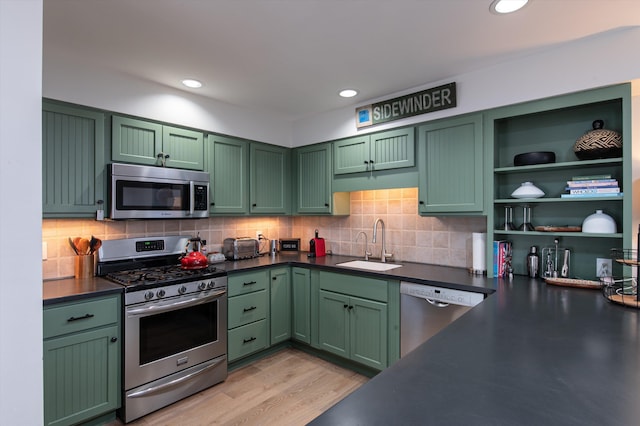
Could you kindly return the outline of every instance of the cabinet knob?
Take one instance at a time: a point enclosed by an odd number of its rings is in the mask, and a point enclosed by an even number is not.
[[[213,202],[209,204],[212,206],[215,206],[215,202]]]
[[[110,341],[113,343],[117,342],[118,338],[116,337],[111,337]]]
[[[369,163],[370,162],[366,160],[365,159],[364,164],[368,165]]]
[[[256,207],[257,205],[258,204],[254,203],[253,202],[252,207]]]
[[[347,306],[349,305],[345,304],[343,306],[345,309],[349,307]]]
[[[327,203],[324,204],[325,207],[329,207],[329,204]]]
[[[370,164],[374,164],[374,160],[370,160],[370,162],[369,160]]]
[[[275,280],[273,281],[277,280],[277,277],[273,276],[275,277],[272,277],[272,280]]]
[[[350,305],[348,308],[350,310],[354,309],[352,308],[354,307]]]
[[[424,201],[419,201],[420,206],[421,205],[424,205],[425,204]]]

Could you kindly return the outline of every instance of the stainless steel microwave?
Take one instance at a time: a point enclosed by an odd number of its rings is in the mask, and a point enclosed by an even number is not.
[[[161,167],[113,163],[108,166],[109,181],[110,215],[111,219],[160,219],[183,218],[205,218],[209,216],[209,173]]]

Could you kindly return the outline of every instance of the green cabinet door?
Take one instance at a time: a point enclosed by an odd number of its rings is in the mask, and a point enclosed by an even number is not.
[[[369,135],[358,136],[334,142],[334,175],[364,172],[372,172],[383,170],[411,167],[415,166],[415,131],[414,127],[403,128],[380,132]]]
[[[411,167],[415,165],[415,130],[413,126],[408,128],[404,128],[375,133],[370,136],[370,157],[369,164],[370,170],[375,171]]]
[[[204,170],[204,144],[202,132],[198,132],[190,130],[167,126],[163,126],[163,147],[162,151],[169,156],[166,160],[166,166],[170,167],[195,170]]]
[[[112,161],[117,162],[126,162],[147,165],[158,165],[158,160],[157,155],[162,152],[163,148],[162,139],[162,125],[155,123],[124,117],[112,116]]]
[[[44,218],[67,217],[96,217],[97,201],[105,201],[106,182],[105,175],[104,114],[92,110],[69,107],[43,101],[42,130],[42,182],[43,214]]]
[[[80,333],[67,335],[45,341],[43,358],[44,366],[44,413],[46,425],[72,425],[115,410],[119,407],[119,380],[120,370],[119,366],[120,348],[118,341],[118,326],[112,326]]]
[[[349,297],[340,293],[336,293],[320,290],[319,301],[319,344],[320,348],[345,358],[350,358],[350,350],[349,303]]]
[[[332,199],[331,186],[331,144],[321,144],[302,148],[299,148],[294,151],[294,163],[295,209],[298,214],[324,214],[331,213],[332,209],[331,203]]]
[[[419,190],[419,212],[426,215],[433,214],[483,214],[483,158],[482,115],[476,114],[426,124],[418,128],[419,142],[421,148]]]
[[[350,342],[351,348],[350,359],[380,370],[386,368],[387,364],[387,305],[388,304],[354,297],[349,298]]]
[[[179,128],[142,120],[114,115],[112,119],[112,151],[111,155],[114,162],[126,162],[145,165],[161,165],[164,160],[166,166],[185,169],[204,170],[204,141],[202,133],[186,129]]]
[[[249,170],[249,145],[247,141],[233,138],[210,134],[205,149],[206,162],[205,169],[210,175],[210,214],[248,214],[248,192],[249,186],[248,182]]]
[[[309,344],[311,343],[311,285],[310,270],[293,266],[291,279],[292,283],[292,339]]]
[[[334,174],[344,174],[362,172],[368,171],[370,155],[369,150],[369,135],[364,135],[333,142],[334,166]]]
[[[285,267],[270,270],[271,283],[270,290],[270,311],[271,345],[286,341],[291,338],[291,287],[289,267]]]
[[[290,153],[288,148],[258,143],[250,143],[250,212],[257,214],[290,214]]]

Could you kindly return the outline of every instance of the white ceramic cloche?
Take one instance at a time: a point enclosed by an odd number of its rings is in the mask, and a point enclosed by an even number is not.
[[[591,233],[616,233],[617,231],[616,223],[612,217],[606,214],[601,210],[596,210],[596,212],[586,217],[583,222],[582,227],[582,232]]]
[[[531,182],[523,182],[516,190],[512,192],[511,196],[515,198],[539,198],[544,196],[546,194],[542,190],[537,187]]]

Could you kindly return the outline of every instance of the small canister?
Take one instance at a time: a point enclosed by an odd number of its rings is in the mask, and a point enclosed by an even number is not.
[[[277,240],[270,240],[270,252],[273,256],[274,255],[277,253]]]
[[[537,252],[537,246],[532,246],[528,255],[526,259],[527,270],[529,277],[533,278],[537,278],[539,275],[539,256]]]

